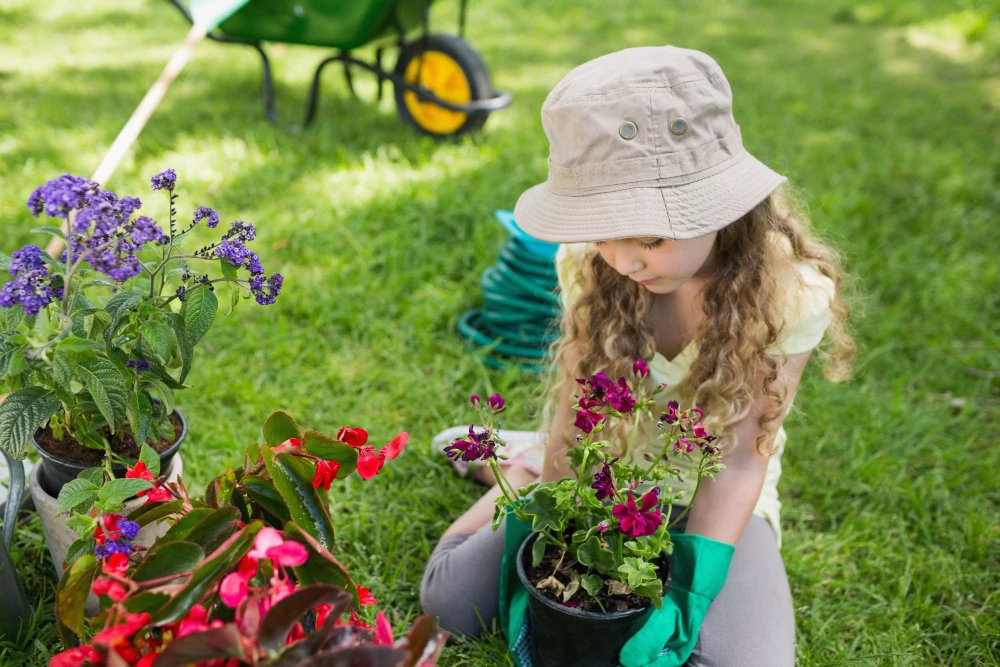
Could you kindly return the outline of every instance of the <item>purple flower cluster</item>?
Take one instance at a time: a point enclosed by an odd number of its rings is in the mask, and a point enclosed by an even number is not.
[[[160,190],[164,190],[173,191],[175,187],[177,178],[175,171],[172,169],[168,169],[156,175],[151,179],[151,183],[153,191]]]
[[[35,189],[27,201],[27,206],[36,218],[43,212],[50,217],[67,218],[71,210],[78,209],[84,205],[88,198],[99,191],[99,185],[95,182],[68,174],[65,174]]]
[[[245,244],[255,239],[256,231],[252,224],[236,220],[215,249],[215,253],[218,258],[225,260],[232,266],[246,268],[252,275],[256,276],[264,273],[258,255],[247,248]]]
[[[612,382],[602,371],[586,379],[576,379],[578,383],[584,388],[578,398],[579,410],[574,424],[586,433],[591,433],[596,425],[605,419],[604,414],[600,412],[601,408],[608,407],[624,415],[631,415],[635,405],[635,400],[625,378],[621,376],[617,383]]]
[[[497,458],[496,450],[497,444],[491,432],[487,429],[477,433],[474,426],[470,425],[468,438],[459,439],[444,449],[449,458],[459,458],[464,461],[486,461]]]
[[[141,246],[147,243],[156,242],[162,245],[170,240],[164,237],[163,231],[152,219],[147,216],[139,216],[131,225],[129,229],[129,236],[132,242],[138,246]]]
[[[0,307],[9,308],[20,303],[28,315],[34,315],[54,300],[62,298],[59,290],[55,288],[41,257],[41,250],[37,246],[29,245],[12,254],[9,271],[14,280],[4,284],[0,291]]]
[[[96,545],[94,552],[95,556],[99,558],[104,558],[109,557],[117,553],[121,553],[127,556],[130,555],[133,549],[133,544],[129,539],[125,539],[124,531],[121,538],[109,539],[102,545]]]
[[[270,305],[274,303],[279,295],[283,284],[283,277],[280,273],[276,273],[265,279],[263,274],[255,275],[250,282],[250,288],[258,304],[263,305]]]
[[[595,482],[590,486],[597,491],[596,497],[599,501],[614,497],[615,491],[612,472],[612,465],[620,459],[616,458],[612,460],[603,462],[602,470],[594,474]]]
[[[137,522],[124,518],[119,520],[117,525],[122,537],[128,540],[134,540],[136,537],[141,527]]]
[[[218,213],[209,207],[203,206],[199,206],[195,211],[192,224],[195,225],[199,223],[202,219],[207,219],[206,226],[213,229],[217,227],[220,221]]]
[[[133,369],[136,373],[140,373],[148,370],[150,366],[149,361],[142,359],[136,360],[128,360],[125,364],[127,368]]]

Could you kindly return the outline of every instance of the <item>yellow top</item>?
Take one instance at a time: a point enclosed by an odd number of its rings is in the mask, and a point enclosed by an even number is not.
[[[778,343],[769,351],[773,354],[793,355],[811,350],[819,344],[833,316],[828,306],[835,293],[834,282],[806,262],[796,262],[797,267],[806,289],[784,300],[785,326],[780,334]],[[663,382],[667,389],[658,395],[654,413],[665,411],[667,401],[674,399],[679,400],[683,409],[687,404],[677,394],[677,389],[697,355],[697,341],[692,341],[675,359],[669,360],[657,352],[649,362],[650,376],[654,386]],[[766,519],[773,528],[779,547],[781,543],[780,506],[777,484],[781,474],[781,456],[785,447],[787,437],[783,426],[777,430],[773,453],[768,462],[764,484],[753,513]],[[570,277],[581,260],[589,244],[563,244],[556,255],[556,265],[564,308],[569,308],[579,296],[579,286],[571,283]],[[656,433],[655,425],[647,422],[648,431],[641,435],[633,450],[633,460],[637,463],[643,461],[642,454],[649,449],[655,455],[662,445],[655,439]],[[683,480],[671,479],[670,486],[674,492],[683,491],[688,497],[693,493],[696,481],[692,476]],[[695,464],[682,457],[677,460],[677,467],[693,469]]]

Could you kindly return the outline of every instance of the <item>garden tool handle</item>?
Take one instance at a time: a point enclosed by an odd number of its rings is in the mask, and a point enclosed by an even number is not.
[[[109,180],[124,157],[163,98],[170,85],[186,65],[196,45],[206,37],[206,29],[203,25],[193,24],[180,48],[175,52],[118,135],[90,179],[102,185]],[[46,249],[50,256],[57,257],[64,245],[62,238],[53,237]],[[62,228],[64,233],[68,232],[69,219],[63,222]]]

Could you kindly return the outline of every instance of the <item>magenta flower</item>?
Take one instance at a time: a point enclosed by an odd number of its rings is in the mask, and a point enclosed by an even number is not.
[[[481,401],[481,397],[477,394],[473,394],[469,399],[471,404],[477,409],[480,407]]]
[[[660,420],[668,424],[672,424],[677,422],[679,418],[678,409],[680,404],[675,400],[670,400],[667,405],[667,411],[661,415]]]
[[[619,378],[618,384],[613,386],[607,393],[605,399],[606,404],[610,406],[619,412],[627,415],[631,415],[635,405],[635,400],[624,377]]]
[[[497,458],[496,449],[498,443],[487,428],[477,434],[473,425],[470,425],[468,438],[462,438],[458,439],[444,449],[448,457],[454,459],[459,458],[464,461],[472,461],[479,460],[484,462]]]
[[[662,523],[662,513],[655,508],[658,502],[659,488],[655,486],[641,497],[640,506],[637,506],[630,490],[628,494],[628,501],[624,504],[618,504],[613,507],[612,512],[615,518],[619,519],[620,523],[619,529],[625,534],[634,537],[648,536],[654,534]]]
[[[633,368],[633,373],[638,376],[643,378],[647,376],[649,372],[649,368],[647,363],[644,359],[640,358],[635,361]]]
[[[582,408],[577,414],[575,421],[575,426],[586,433],[591,433],[596,425],[605,419],[604,415],[590,410],[586,408]],[[581,398],[581,403],[583,402]]]
[[[614,460],[603,462],[603,469],[594,474],[595,482],[590,486],[597,491],[596,496],[597,500],[603,500],[614,497],[615,489],[613,483],[613,478],[611,469],[613,464],[620,459],[616,458]]]

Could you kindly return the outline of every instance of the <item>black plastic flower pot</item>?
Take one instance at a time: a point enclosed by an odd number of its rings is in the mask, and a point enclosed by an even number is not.
[[[596,613],[565,606],[547,597],[535,588],[528,578],[527,572],[530,567],[531,545],[538,534],[531,534],[518,550],[517,571],[521,582],[529,593],[527,616],[530,653],[534,665],[549,667],[575,667],[583,665],[590,667],[616,667],[620,665],[619,654],[626,642],[642,627],[652,610],[650,606],[618,612]]]
[[[63,486],[77,477],[81,471],[91,466],[66,460],[53,455],[41,447],[33,435],[32,444],[40,456],[41,473],[39,477],[39,483],[46,492],[54,497],[58,497],[60,491]],[[159,455],[160,459],[160,475],[170,475],[173,457],[179,449],[186,437],[188,428],[186,420],[180,410],[173,410],[181,421],[181,433],[173,445]],[[125,466],[120,464],[113,464],[112,469],[116,477],[124,477],[126,470]]]

